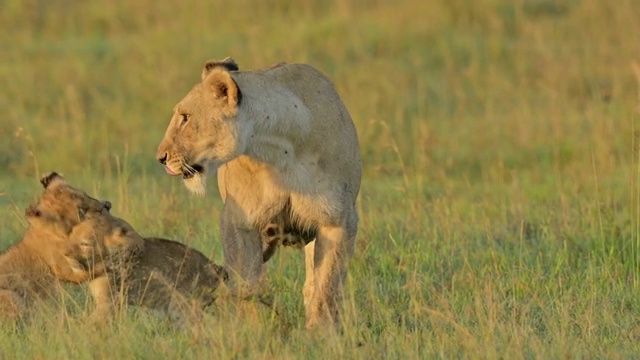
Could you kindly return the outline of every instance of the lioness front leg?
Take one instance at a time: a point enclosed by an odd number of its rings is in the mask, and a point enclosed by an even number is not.
[[[316,240],[305,247],[306,277],[303,292],[307,322],[306,327],[311,328],[320,323],[329,323],[335,325],[339,322],[338,313],[341,301],[344,281],[346,277],[348,261],[353,256],[357,227],[357,216],[354,211],[343,226],[323,226],[319,227]],[[313,252],[313,260],[309,259]],[[314,271],[309,271],[312,267]]]
[[[223,210],[221,217],[221,230],[224,256],[225,260],[225,267],[228,273],[228,285],[233,295],[238,297],[243,298],[253,295],[258,291],[263,268],[263,263],[262,240],[258,231],[244,228],[236,225],[239,222],[232,218],[232,213],[228,201]]]

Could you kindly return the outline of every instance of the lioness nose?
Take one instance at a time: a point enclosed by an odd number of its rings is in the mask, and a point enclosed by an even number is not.
[[[167,153],[165,153],[161,156],[157,157],[157,159],[161,164],[166,165],[167,155]]]

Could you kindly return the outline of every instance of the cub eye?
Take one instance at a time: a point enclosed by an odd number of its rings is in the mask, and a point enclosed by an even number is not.
[[[181,125],[183,125],[187,123],[189,119],[190,115],[188,114],[181,114]]]

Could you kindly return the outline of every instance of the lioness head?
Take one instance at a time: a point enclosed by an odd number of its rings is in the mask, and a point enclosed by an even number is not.
[[[44,192],[36,204],[32,205],[30,211],[33,213],[37,212],[43,214],[47,218],[54,219],[70,233],[72,227],[82,221],[87,213],[108,213],[111,208],[111,203],[108,201],[100,201],[88,195],[83,191],[72,186],[60,175],[56,172],[52,172],[42,177],[40,181],[44,188]]]
[[[131,225],[122,219],[113,216],[109,214],[102,214],[96,213],[88,215],[86,220],[75,226],[69,236],[69,242],[72,244],[79,244],[79,250],[68,256],[70,264],[79,263],[86,269],[107,268],[111,268],[115,266],[120,266],[122,262],[141,252],[144,246],[144,239],[135,231]]]
[[[207,169],[214,170],[220,165],[235,158],[244,152],[249,134],[248,123],[238,117],[238,110],[242,96],[240,90],[232,77],[231,71],[235,71],[239,68],[233,59],[227,58],[221,61],[210,61],[206,63],[202,72],[202,81],[194,86],[191,90],[174,108],[172,117],[163,139],[158,148],[156,157],[165,167],[167,173],[176,176],[181,175],[188,189],[199,195],[204,194]]]

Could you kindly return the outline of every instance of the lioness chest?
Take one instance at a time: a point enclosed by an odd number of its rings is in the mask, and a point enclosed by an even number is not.
[[[332,190],[322,171],[318,158],[310,155],[300,158],[282,170],[255,161],[246,156],[242,156],[226,164],[218,170],[218,183],[223,200],[236,209],[236,219],[244,222],[247,227],[258,229],[266,224],[285,221],[288,227],[299,228],[315,228],[321,223],[329,221],[336,216],[335,201],[332,201]]]

